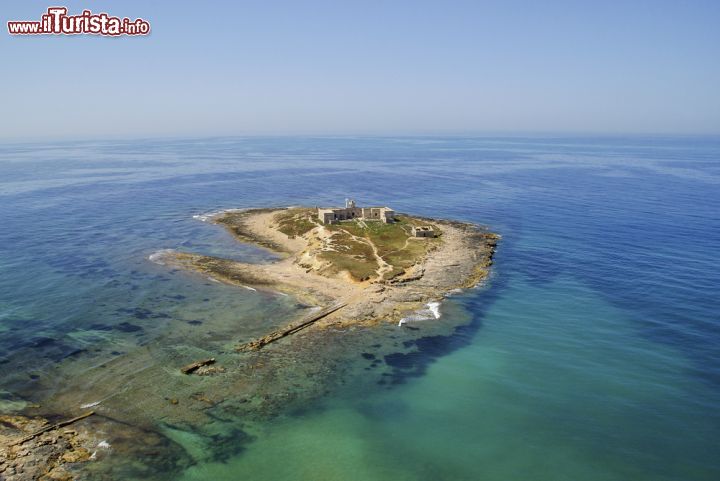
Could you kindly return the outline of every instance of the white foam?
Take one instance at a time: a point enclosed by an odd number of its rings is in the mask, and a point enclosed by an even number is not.
[[[97,446],[98,448],[109,449],[111,446],[112,445],[105,440],[103,440],[99,442]]]
[[[175,251],[172,249],[162,249],[150,255],[148,258],[151,262],[161,265],[165,265],[166,264],[162,261],[166,256]]]
[[[427,304],[428,308],[433,315],[435,319],[439,319],[441,315],[440,310],[439,312],[440,302],[434,301],[436,302],[431,302]]]
[[[199,220],[203,222],[207,222],[218,216],[226,213],[235,212],[240,212],[246,209],[222,209],[224,210],[213,211],[201,214],[192,215],[193,219]]]
[[[432,301],[427,304],[425,309],[421,309],[417,311],[413,314],[409,316],[403,318],[399,320],[398,326],[401,327],[405,324],[410,322],[414,322],[425,321],[433,319],[438,319],[441,317],[440,306],[441,305],[440,301]]]
[[[216,211],[215,213],[199,214],[191,216],[194,217],[192,218],[202,222],[206,222],[210,221],[214,217],[220,214]]]
[[[97,406],[101,403],[101,401],[97,401],[95,402],[89,403],[81,405],[80,408],[82,409],[89,408]]]
[[[252,287],[243,285],[242,287],[243,287],[248,290],[252,291],[256,291],[258,290]]]

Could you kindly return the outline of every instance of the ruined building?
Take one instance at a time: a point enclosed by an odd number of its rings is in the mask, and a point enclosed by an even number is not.
[[[355,201],[351,199],[346,199],[345,208],[318,208],[318,217],[321,222],[325,224],[331,224],[346,220],[360,219],[367,221],[381,221],[385,223],[394,222],[395,212],[391,209],[387,207],[357,207]]]

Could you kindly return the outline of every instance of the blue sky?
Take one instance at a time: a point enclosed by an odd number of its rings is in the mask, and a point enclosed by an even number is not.
[[[3,63],[0,85],[2,110],[1,139],[263,134],[434,134],[592,133],[615,134],[647,133],[720,134],[720,2],[716,1],[442,1],[291,1],[124,1],[47,2],[20,0],[3,2],[0,53]],[[49,5],[66,5],[73,14],[84,9],[149,20],[153,30],[149,37],[10,37],[4,24],[8,20],[37,20]]]

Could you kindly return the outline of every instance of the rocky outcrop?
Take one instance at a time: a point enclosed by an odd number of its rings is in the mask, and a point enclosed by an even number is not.
[[[77,464],[86,462],[93,458],[93,449],[97,444],[92,435],[79,423],[59,423],[52,426],[48,420],[40,417],[27,417],[19,415],[0,415],[0,481],[29,481],[33,480],[48,481],[66,481],[75,479],[72,469]]]

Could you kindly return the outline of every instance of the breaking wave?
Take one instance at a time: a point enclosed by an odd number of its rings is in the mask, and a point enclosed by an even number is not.
[[[224,210],[213,211],[201,214],[192,215],[193,219],[199,220],[203,222],[211,221],[213,218],[226,213],[233,212],[241,212],[247,209],[222,209]]]
[[[401,319],[398,325],[401,326],[404,324],[411,322],[428,321],[426,320],[438,319],[441,317],[440,306],[441,305],[440,301],[432,301],[427,303],[425,309],[421,309],[417,311],[413,314],[409,316],[405,317]]]
[[[161,265],[165,265],[165,262],[163,262],[164,257],[173,252],[175,251],[172,249],[162,249],[150,255],[148,258],[151,262]]]

